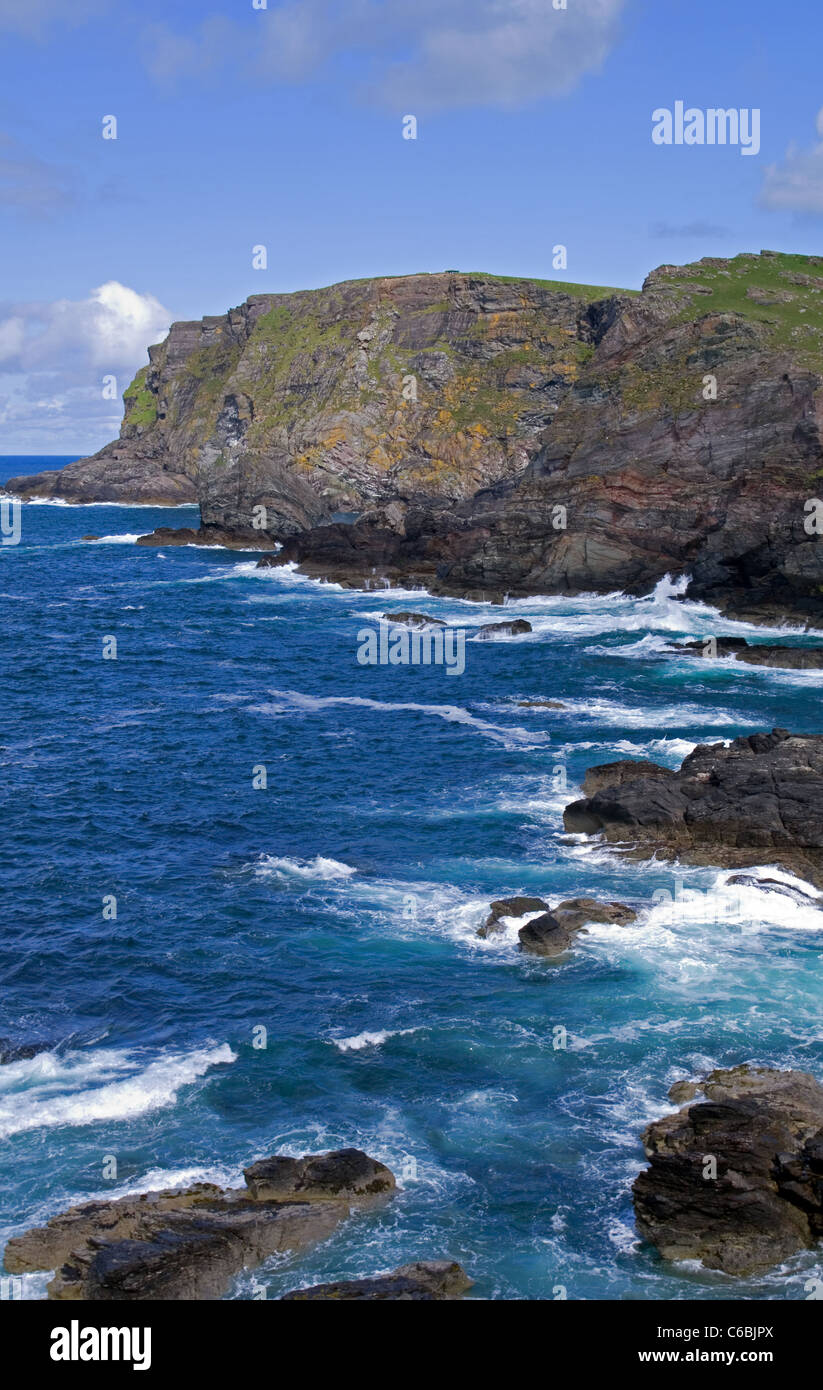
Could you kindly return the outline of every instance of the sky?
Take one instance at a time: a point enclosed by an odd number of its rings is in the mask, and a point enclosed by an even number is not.
[[[221,313],[255,293],[310,288],[352,278],[457,269],[637,288],[655,265],[768,249],[823,253],[823,4],[817,0],[378,0],[0,0],[0,454],[87,455],[118,434],[124,389],[173,320]],[[760,146],[656,143],[654,116],[682,101],[687,108],[760,111]],[[253,267],[254,247],[266,247],[266,268]],[[556,246],[565,246],[565,267],[554,266]]]

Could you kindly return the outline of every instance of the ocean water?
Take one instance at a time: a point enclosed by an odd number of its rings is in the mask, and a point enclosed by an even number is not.
[[[402,1189],[384,1210],[356,1217],[312,1253],[278,1259],[239,1280],[229,1296],[247,1299],[259,1283],[273,1296],[304,1283],[376,1273],[415,1258],[457,1258],[477,1280],[472,1297],[506,1299],[802,1299],[809,1276],[823,1272],[821,1251],[806,1252],[765,1277],[742,1281],[661,1260],[635,1237],[629,1188],[644,1161],[639,1135],[650,1120],[673,1109],[665,1094],[674,1080],[746,1061],[823,1073],[823,912],[758,888],[734,890],[727,872],[634,861],[562,832],[562,812],[591,764],[636,755],[676,766],[694,745],[777,725],[823,733],[820,674],[785,673],[666,655],[665,643],[682,634],[764,633],[682,600],[666,582],[651,597],[534,598],[505,609],[534,623],[532,636],[466,644],[466,669],[359,666],[357,633],[385,611],[412,606],[472,631],[502,609],[404,592],[349,592],[280,570],[256,571],[254,556],[200,548],[142,549],[133,539],[159,524],[196,525],[197,510],[37,505],[23,506],[20,544],[0,546],[4,907],[0,932],[0,1037],[53,1044],[48,1052],[0,1068],[0,1242],[78,1201],[205,1179],[237,1183],[243,1166],[264,1155],[358,1145],[402,1174]],[[516,893],[615,897],[639,908],[636,926],[593,928],[561,964],[519,955],[514,923],[501,941],[475,936],[493,898]],[[44,1297],[45,1277],[28,1276],[25,1297]],[[562,711],[519,706],[536,698],[563,701]],[[0,477],[43,465],[6,461]],[[117,637],[117,660],[103,660],[104,638]],[[107,895],[117,896],[117,919],[103,917]],[[261,764],[269,785],[253,786]]]

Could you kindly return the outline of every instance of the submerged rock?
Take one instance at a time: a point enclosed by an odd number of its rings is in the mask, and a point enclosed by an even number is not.
[[[676,1083],[669,1095],[674,1100],[688,1102],[682,1109],[650,1124],[642,1138],[650,1166],[635,1179],[633,1192],[638,1231],[668,1260],[699,1259],[706,1267],[741,1277],[766,1270],[823,1237],[823,1088],[810,1074],[742,1066],[731,1070],[717,1070],[698,1083]],[[707,1099],[690,1103],[699,1092]]]
[[[458,1299],[471,1287],[473,1282],[458,1263],[446,1261],[422,1261],[401,1266],[392,1273],[379,1276],[317,1285],[293,1291],[284,1295],[281,1301],[352,1301],[356,1300],[435,1301],[444,1301]]]
[[[563,824],[569,833],[602,833],[606,840],[626,847],[641,858],[656,854],[697,863],[743,868],[768,861],[823,886],[823,735],[794,735],[781,728],[771,732],[737,738],[729,744],[699,745],[683,762],[678,773],[644,762],[611,764],[591,771],[584,786],[594,793],[566,807]]]
[[[274,1253],[303,1248],[326,1238],[354,1207],[365,1208],[392,1195],[396,1181],[389,1169],[358,1150],[349,1149],[295,1159],[278,1155],[251,1166],[246,1172],[247,1189],[223,1189],[211,1184],[82,1204],[7,1242],[4,1265],[11,1274],[56,1269],[47,1291],[50,1299],[81,1299],[107,1301],[212,1299],[221,1297],[240,1270],[255,1267]]]
[[[412,611],[402,611],[394,613],[384,613],[382,617],[384,621],[396,624],[405,625],[414,628],[432,626],[447,626],[442,620]]]
[[[517,702],[518,707],[525,708],[542,708],[563,710],[567,706],[558,700],[538,700],[525,700]]]
[[[53,1049],[54,1044],[49,1042],[39,1042],[19,1044],[13,1044],[9,1038],[0,1038],[0,1065],[6,1064],[22,1060],[28,1060],[39,1054]]]
[[[497,622],[482,625],[479,629],[477,635],[479,639],[492,639],[498,636],[518,636],[533,632],[532,626],[529,622],[523,619]]]

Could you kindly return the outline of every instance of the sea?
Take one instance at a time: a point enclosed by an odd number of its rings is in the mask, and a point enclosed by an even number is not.
[[[757,629],[683,597],[684,582],[664,581],[649,596],[536,597],[495,606],[397,589],[352,590],[303,578],[291,568],[257,569],[257,555],[197,546],[142,548],[136,538],[160,525],[197,526],[198,509],[31,503],[20,506],[20,534],[1,541],[3,915],[0,921],[0,1038],[47,1049],[0,1067],[0,1243],[76,1203],[204,1181],[242,1185],[242,1168],[260,1157],[357,1146],[392,1167],[400,1184],[390,1204],[351,1220],[311,1252],[279,1256],[235,1281],[227,1298],[273,1297],[304,1284],[376,1274],[415,1259],[458,1259],[475,1281],[470,1299],[805,1299],[809,1279],[823,1275],[820,1247],[750,1280],[663,1261],[635,1232],[630,1186],[644,1164],[643,1127],[672,1110],[671,1083],[746,1062],[823,1074],[823,915],[808,884],[806,904],[756,881],[792,878],[764,859],[749,887],[731,885],[731,871],[629,859],[595,840],[564,834],[562,814],[590,766],[629,757],[677,767],[694,746],[776,727],[823,734],[822,674],[751,667],[669,651],[674,640],[724,634],[806,641],[794,628]],[[493,900],[517,894],[621,900],[639,913],[632,926],[592,926],[567,957],[549,962],[520,953],[515,918],[497,938],[477,937]],[[465,631],[465,667],[361,664],[361,635],[388,613],[413,608]],[[479,640],[481,624],[523,616],[534,629],[523,637]],[[67,461],[0,458],[0,479]],[[48,1274],[23,1276],[23,1298],[44,1299]]]

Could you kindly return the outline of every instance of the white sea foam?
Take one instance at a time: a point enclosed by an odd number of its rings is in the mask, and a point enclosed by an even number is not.
[[[349,878],[357,872],[355,868],[334,859],[320,856],[307,860],[263,855],[255,868],[255,876],[259,878],[298,879],[326,881]]]
[[[537,748],[549,742],[549,735],[516,727],[500,726],[478,718],[460,706],[448,704],[427,704],[415,702],[385,702],[362,697],[335,696],[329,697],[316,697],[292,691],[271,690],[275,703],[248,707],[252,712],[277,714],[292,710],[315,712],[334,707],[366,708],[382,712],[403,712],[420,713],[470,728],[507,748]]]
[[[99,537],[92,541],[82,543],[95,545],[108,544],[135,544],[143,533],[124,533],[120,534],[113,534]]]
[[[365,1031],[347,1038],[331,1039],[333,1045],[343,1052],[350,1052],[361,1051],[367,1048],[376,1048],[382,1046],[390,1037],[409,1035],[420,1030],[413,1028],[408,1029]]]
[[[236,1061],[236,1056],[227,1043],[216,1047],[197,1049],[189,1053],[167,1052],[148,1064],[121,1050],[72,1051],[62,1055],[48,1052],[0,1067],[0,1137],[47,1127],[123,1121],[175,1103],[179,1090],[205,1074],[213,1066]]]

